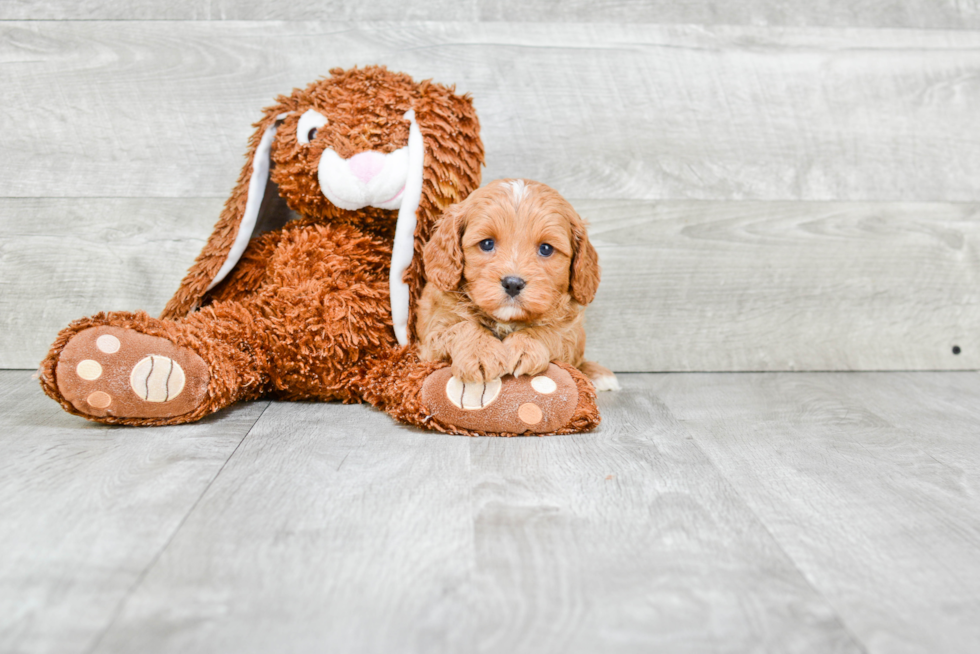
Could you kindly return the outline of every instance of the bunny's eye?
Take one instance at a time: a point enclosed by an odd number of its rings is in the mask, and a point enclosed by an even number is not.
[[[319,128],[325,126],[328,122],[326,117],[312,109],[305,112],[299,119],[297,127],[297,140],[300,144],[307,145],[316,137]]]
[[[479,243],[480,248],[485,252],[489,252],[493,250],[495,246],[495,242],[494,239],[485,239]]]

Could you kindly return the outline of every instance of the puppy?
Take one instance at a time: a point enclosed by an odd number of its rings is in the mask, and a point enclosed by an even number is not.
[[[490,381],[506,374],[535,375],[544,372],[551,361],[561,361],[577,367],[592,380],[597,390],[620,390],[614,374],[601,365],[584,360],[585,334],[583,325],[584,307],[593,300],[601,278],[597,255],[587,236],[585,223],[561,195],[542,183],[520,179],[494,181],[445,211],[422,254],[427,282],[420,300],[416,324],[422,360],[450,360],[453,374],[464,383]]]

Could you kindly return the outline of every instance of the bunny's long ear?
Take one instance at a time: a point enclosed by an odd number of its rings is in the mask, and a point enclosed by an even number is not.
[[[417,121],[425,146],[422,192],[417,213],[417,224],[414,235],[414,255],[402,278],[409,290],[408,314],[406,339],[415,341],[416,308],[427,278],[423,261],[423,248],[430,238],[439,218],[447,207],[461,201],[480,186],[481,170],[484,159],[479,123],[471,98],[467,95],[454,95],[454,89],[427,82],[420,84],[420,95],[414,100]]]
[[[275,137],[278,122],[285,117],[282,105],[266,108],[264,119],[255,124],[256,130],[250,139],[247,160],[232,194],[227,201],[211,236],[161,315],[162,319],[180,319],[198,308],[206,292],[222,281],[238,262],[255,232],[267,187],[275,188],[269,181],[271,147]]]

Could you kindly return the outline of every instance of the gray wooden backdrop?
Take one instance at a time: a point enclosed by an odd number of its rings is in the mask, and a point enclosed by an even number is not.
[[[520,175],[546,182],[565,194],[588,220],[604,267],[604,281],[589,317],[590,355],[618,371],[971,369],[980,367],[980,257],[980,0],[887,0],[859,3],[828,0],[747,0],[743,2],[443,0],[368,3],[205,0],[2,0],[0,18],[0,367],[34,368],[59,328],[74,318],[101,310],[160,310],[204,242],[240,169],[250,126],[275,95],[306,84],[334,67],[379,63],[474,94],[488,154],[484,180]]]

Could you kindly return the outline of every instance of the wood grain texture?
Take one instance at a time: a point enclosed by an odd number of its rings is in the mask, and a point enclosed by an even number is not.
[[[273,403],[125,606],[95,652],[329,651],[334,652],[480,652],[779,651],[860,651],[822,598],[816,594],[663,407],[643,394],[628,391],[604,405],[607,422],[599,433],[573,438],[467,439],[396,427],[386,416],[363,406]]]
[[[471,444],[476,563],[473,575],[474,643],[462,643],[454,651],[530,652],[759,652],[862,651],[843,625],[812,589],[687,434],[686,430],[635,376],[626,376],[623,391],[600,396],[603,421],[598,432],[568,437],[514,440],[474,439]]]
[[[125,607],[95,652],[259,652],[282,651],[379,652],[456,652],[447,643],[463,627],[459,593],[465,588],[473,559],[473,522],[468,484],[469,440],[397,427],[388,416],[363,405],[278,403],[271,406]]]
[[[980,367],[980,346],[973,326],[980,323],[980,208],[976,205],[944,205],[807,203],[605,202],[575,202],[580,212],[592,222],[590,233],[600,255],[604,275],[596,301],[587,311],[588,355],[618,371],[975,369]]]
[[[29,372],[0,371],[0,650],[8,654],[87,652],[110,622],[121,603],[174,534],[187,514],[264,409],[265,403],[242,405],[190,426],[140,429],[106,428],[65,413],[42,392]]]
[[[980,3],[976,0],[889,0],[869,2],[841,2],[837,0],[817,0],[810,2],[795,0],[747,0],[740,2],[727,2],[720,0],[586,0],[479,0],[479,20],[606,23],[613,22],[636,23],[781,26],[870,27],[974,29],[980,26]]]
[[[340,652],[727,652],[972,652],[980,635],[974,616],[980,611],[980,443],[976,438],[980,377],[975,373],[806,373],[623,375],[623,392],[600,396],[604,424],[590,436],[496,440],[449,437],[400,427],[367,406],[273,402],[242,440],[264,405],[251,404],[196,425],[157,429],[112,428],[83,422],[41,396],[28,372],[6,371],[0,375],[0,643],[3,652],[247,652],[324,650]]]
[[[0,6],[0,20],[171,20],[208,19],[207,5],[209,0],[170,0],[166,2],[150,0],[5,0]]]
[[[5,0],[0,7],[0,20],[185,20],[208,21],[233,20],[313,20],[346,21],[358,20],[379,21],[419,20],[432,21],[471,21],[477,17],[477,0],[377,0],[370,2],[350,2],[342,0],[291,0],[287,2],[269,2],[262,0],[146,0]],[[950,13],[948,7],[934,13],[945,15]]]
[[[15,197],[223,197],[239,172],[251,124],[276,95],[307,84],[333,67],[381,62],[421,79],[430,77],[474,94],[487,148],[486,179],[517,175],[545,181],[567,195],[587,199],[685,199],[979,201],[980,150],[975,108],[980,102],[980,32],[900,30],[666,26],[609,24],[157,22],[53,22],[0,24],[0,69],[6,81],[0,116],[0,196]]]
[[[0,199],[0,322],[0,368],[37,368],[58,332],[71,321],[103,310],[145,310],[157,316],[204,244],[220,212],[222,199],[97,199],[75,198],[71,199]]]
[[[751,0],[735,3],[718,0],[674,1],[668,0],[456,0],[452,2],[414,1],[343,2],[339,0],[292,0],[286,4],[254,0],[127,0],[6,0],[0,7],[0,20],[140,20],[385,20],[548,22],[703,24],[794,26],[869,27],[972,29],[980,28],[980,4],[975,0],[929,0],[844,3],[834,0],[803,2],[796,0]]]
[[[980,368],[980,345],[971,326],[980,322],[980,274],[976,264],[980,247],[980,207],[971,204],[672,202],[572,200],[579,212],[591,222],[590,235],[600,254],[604,277],[595,303],[587,310],[588,356],[618,371],[963,369]],[[220,210],[221,199],[0,199],[0,344],[0,367],[33,368],[42,359],[57,331],[74,319],[103,310],[145,310],[157,314],[201,248]]]
[[[980,641],[980,627],[974,618],[980,611],[980,510],[976,399],[980,391],[980,378],[974,373],[919,374],[683,375],[650,377],[636,383],[663,400],[788,553],[813,586],[827,597],[849,629],[871,652],[973,652]]]

